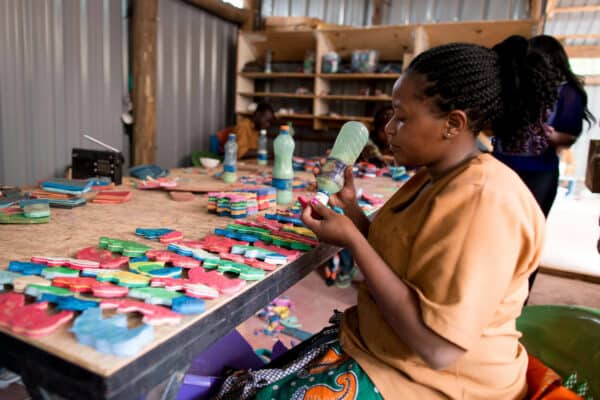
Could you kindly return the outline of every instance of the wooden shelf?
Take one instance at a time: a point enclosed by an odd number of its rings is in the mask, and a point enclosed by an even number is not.
[[[373,118],[371,117],[359,116],[351,116],[343,115],[335,116],[323,115],[319,115],[321,116],[316,116],[317,119],[325,121],[360,121],[369,124],[373,122]]]
[[[317,75],[318,78],[334,80],[354,80],[358,79],[367,80],[379,79],[394,80],[398,79],[402,75],[395,73],[330,73],[326,74],[322,73]]]
[[[310,114],[281,114],[277,113],[276,116],[279,119],[314,119],[316,115]],[[250,112],[242,112],[238,111],[237,114],[245,116],[250,116],[254,114]]]
[[[311,94],[299,94],[291,93],[269,92],[239,92],[238,94],[242,96],[251,97],[269,97],[276,98],[274,97],[283,98],[307,99],[313,99],[316,97]]]
[[[288,78],[309,79],[313,79],[315,76],[315,74],[308,74],[300,72],[275,72],[271,73],[259,72],[240,72],[239,76],[246,78],[253,79],[284,79]]]
[[[347,95],[327,95],[323,96],[317,96],[318,99],[327,100],[358,101],[383,101],[387,102],[392,100],[392,96],[383,95],[379,96]]]

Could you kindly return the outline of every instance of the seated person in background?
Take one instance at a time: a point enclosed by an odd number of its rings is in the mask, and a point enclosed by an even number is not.
[[[385,132],[385,127],[393,116],[393,108],[390,106],[384,106],[378,110],[374,116],[374,128],[370,133],[370,137],[361,154],[358,161],[367,162],[374,164],[379,168],[385,167],[393,162],[393,158],[390,148],[389,150],[388,138]]]
[[[240,121],[234,128],[232,133],[235,133],[237,137],[238,151],[238,159],[255,156],[258,148],[258,144],[259,130],[264,129],[268,129],[271,125],[275,118],[274,112],[271,106],[266,103],[259,103],[252,118],[246,118]]]

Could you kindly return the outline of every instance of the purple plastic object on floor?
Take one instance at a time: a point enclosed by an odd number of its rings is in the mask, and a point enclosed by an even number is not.
[[[201,400],[208,399],[221,386],[223,370],[227,368],[238,369],[257,369],[263,367],[264,363],[256,354],[248,342],[236,331],[235,329],[221,339],[210,346],[192,360],[191,366],[184,378],[183,383],[177,397],[177,400]]]

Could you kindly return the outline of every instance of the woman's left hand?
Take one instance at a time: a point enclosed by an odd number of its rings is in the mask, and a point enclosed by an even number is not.
[[[362,235],[351,220],[344,215],[339,214],[324,206],[314,198],[309,205],[304,208],[301,217],[306,226],[314,232],[321,241],[341,247],[349,247],[356,236]],[[315,214],[319,215],[321,219],[312,217],[313,209]]]

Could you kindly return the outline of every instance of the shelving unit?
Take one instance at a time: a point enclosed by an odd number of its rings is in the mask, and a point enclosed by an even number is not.
[[[350,95],[325,95],[321,96],[317,96],[317,98],[325,101],[329,100],[336,101],[336,100],[343,101],[369,101],[373,102],[382,101],[387,102],[391,101],[392,97],[387,95],[377,96],[364,96],[360,95],[356,96]]]
[[[240,92],[238,95],[248,97],[275,97],[284,98],[307,99],[314,99],[315,96],[311,94],[301,94],[289,93],[267,92]]]
[[[398,73],[321,73],[322,58],[325,53],[333,51],[339,54],[343,62],[347,62],[355,49],[374,49],[378,51],[380,64],[402,64],[403,70],[407,67],[414,56],[434,46],[456,41],[474,43],[489,47],[514,34],[530,37],[534,32],[535,20],[510,20],[506,21],[480,21],[391,26],[377,26],[361,28],[341,27],[327,27],[315,30],[250,32],[240,31],[238,39],[238,50],[235,109],[238,116],[249,116],[248,106],[254,99],[269,98],[279,102],[290,101],[282,108],[305,109],[309,112],[277,115],[282,119],[297,120],[312,124],[313,130],[323,130],[349,120],[359,120],[370,126],[373,120],[372,115],[375,108],[391,102],[391,85],[402,75]],[[256,62],[255,68],[264,62],[267,49],[271,49],[274,72],[242,72],[248,62]],[[308,73],[301,72],[307,50],[315,53],[315,71]],[[359,95],[359,89],[365,88],[382,90],[384,94],[380,96]],[[312,94],[294,94],[295,87],[306,87]],[[286,67],[275,68],[280,63]]]
[[[298,72],[297,73],[291,72],[272,73],[256,72],[240,72],[239,76],[243,78],[254,79],[285,79],[289,78],[306,79],[314,79],[315,74],[309,74]]]
[[[315,75],[319,78],[333,80],[395,80],[399,78],[402,74],[388,73],[330,73],[326,74],[322,73]]]

